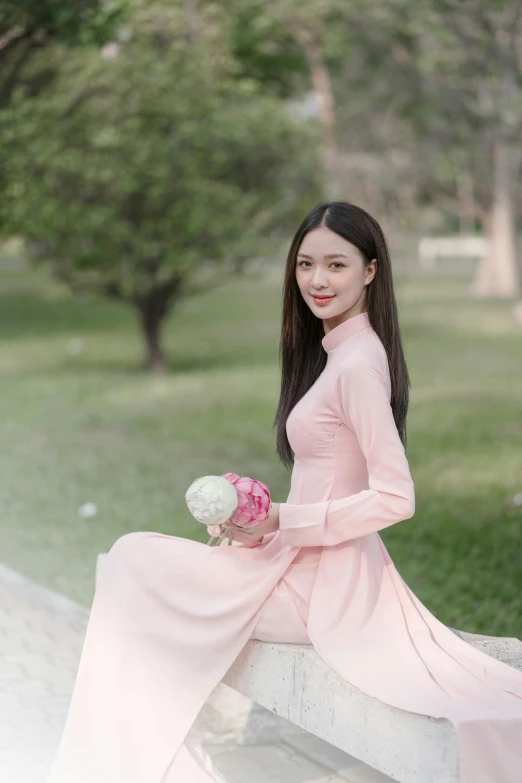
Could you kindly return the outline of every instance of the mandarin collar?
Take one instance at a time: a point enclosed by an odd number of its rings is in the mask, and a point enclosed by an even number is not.
[[[329,331],[325,335],[322,339],[322,345],[325,351],[329,352],[342,342],[357,332],[363,329],[371,326],[368,312],[362,312],[345,320]]]

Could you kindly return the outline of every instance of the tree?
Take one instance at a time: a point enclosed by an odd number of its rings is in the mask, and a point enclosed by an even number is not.
[[[121,15],[122,8],[117,0],[107,3],[102,0],[21,0],[3,0],[0,9],[0,109],[9,104],[13,92],[21,81],[27,78],[26,70],[32,59],[46,47],[59,40],[69,46],[92,43],[99,45],[110,35]],[[32,73],[30,81],[26,82],[29,92],[34,95],[50,83],[57,72],[42,62],[42,69]]]
[[[349,27],[356,35],[347,49],[367,58],[367,94],[364,115],[379,102],[392,119],[392,128],[400,131],[409,126],[414,162],[409,179],[418,205],[433,204],[440,213],[447,212],[452,224],[457,211],[459,227],[474,230],[476,220],[481,220],[489,240],[489,252],[480,265],[471,292],[478,296],[515,296],[518,288],[518,262],[515,244],[516,227],[513,204],[514,176],[518,164],[517,143],[522,126],[522,7],[518,0],[420,0],[414,7],[406,0],[383,4],[378,0],[367,0],[359,6],[360,15],[351,17]],[[378,121],[372,124],[389,130],[390,122],[381,112]],[[349,78],[344,87],[357,102],[358,94]],[[374,65],[385,63],[388,74]],[[371,61],[372,54],[380,54],[380,59]],[[389,133],[387,143],[390,148],[393,138]]]
[[[256,0],[238,0],[232,3],[236,29],[236,51],[244,72],[299,106],[299,99],[307,108],[310,93],[314,95],[315,115],[319,130],[321,164],[323,175],[323,193],[330,198],[344,197],[363,204],[386,225],[392,217],[410,212],[419,217],[419,190],[438,195],[432,163],[433,153],[426,155],[425,130],[417,135],[416,120],[419,113],[429,115],[431,108],[422,93],[423,85],[414,57],[416,41],[407,24],[413,10],[400,2],[384,5],[378,0],[319,0],[282,0],[269,4]]]
[[[51,87],[59,71],[58,63],[45,57],[45,53],[59,41],[65,48],[94,45],[98,47],[111,35],[121,16],[122,8],[119,0],[113,0],[109,3],[102,0],[4,0],[0,5],[0,140],[4,129],[3,110],[9,106],[14,93],[23,94],[27,101]],[[4,148],[0,143],[0,204],[5,195]],[[0,231],[5,232],[6,226],[0,224]]]
[[[335,102],[329,65],[325,50],[335,38],[335,25],[338,20],[338,11],[345,6],[342,0],[276,0],[268,4],[258,0],[228,0],[222,4],[227,13],[232,6],[235,23],[235,35],[236,51],[242,64],[252,76],[264,84],[268,84],[285,96],[289,98],[289,87],[304,86],[303,75],[307,73],[309,86],[313,93],[319,131],[319,147],[323,192],[326,198],[339,198],[342,194],[342,185],[339,178]]]
[[[484,222],[489,241],[489,251],[480,265],[471,292],[477,296],[514,297],[518,292],[519,276],[515,237],[516,229],[513,206],[513,172],[516,168],[515,146],[522,130],[522,8],[518,0],[427,0],[423,15],[415,17],[416,32],[423,45],[420,66],[426,76],[437,79],[439,95],[450,101],[455,109],[468,117],[473,125],[475,149],[482,148],[488,161],[487,192],[488,202]]]
[[[56,274],[78,292],[96,292],[131,304],[138,313],[147,345],[146,366],[151,370],[165,370],[166,363],[161,344],[161,329],[166,316],[180,298],[209,287],[197,280],[203,266],[214,262],[215,272],[210,288],[226,280],[222,264],[226,261],[240,264],[269,232],[301,213],[304,199],[314,198],[318,192],[309,147],[314,135],[288,118],[279,98],[261,94],[254,81],[239,77],[237,65],[230,53],[229,32],[210,7],[205,18],[187,16],[183,5],[136,5],[130,39],[95,54],[84,50],[66,54],[57,46],[54,58],[63,65],[53,91],[31,101],[15,101],[7,114],[7,197],[5,218],[10,228],[28,238],[37,249],[38,258],[50,262]]]

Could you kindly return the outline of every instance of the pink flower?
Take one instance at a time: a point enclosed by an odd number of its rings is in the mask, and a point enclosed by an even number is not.
[[[270,493],[267,486],[261,481],[248,477],[241,477],[237,474],[228,472],[220,475],[228,480],[235,486],[238,496],[238,506],[227,522],[231,524],[245,529],[254,527],[260,524],[268,518],[271,506],[271,500]]]

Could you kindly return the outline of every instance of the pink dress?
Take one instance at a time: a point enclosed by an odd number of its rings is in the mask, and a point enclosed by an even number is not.
[[[346,680],[364,692],[397,708],[451,721],[456,730],[459,754],[459,783],[520,783],[522,764],[522,673],[471,647],[432,615],[402,580],[377,531],[414,516],[414,485],[390,407],[390,380],[386,351],[364,312],[333,328],[321,341],[329,357],[324,371],[294,408],[287,421],[287,432],[295,457],[288,500],[280,505],[280,529],[254,546],[211,547],[184,538],[145,531],[124,535],[113,544],[94,600],[66,725],[48,783],[194,783],[218,779],[189,732],[201,707],[250,638],[313,644],[318,654]]]

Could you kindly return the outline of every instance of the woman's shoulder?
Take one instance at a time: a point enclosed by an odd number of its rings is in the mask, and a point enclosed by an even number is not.
[[[339,376],[342,382],[355,381],[369,375],[381,381],[390,392],[391,387],[390,374],[387,353],[381,340],[373,329],[365,329],[358,340],[353,341],[350,350],[343,358],[339,366]]]
[[[374,367],[382,371],[388,368],[388,359],[386,350],[380,338],[372,328],[367,328],[357,335],[357,339],[353,340],[350,349],[342,359],[341,363],[341,369],[348,372],[353,369],[363,367]]]

